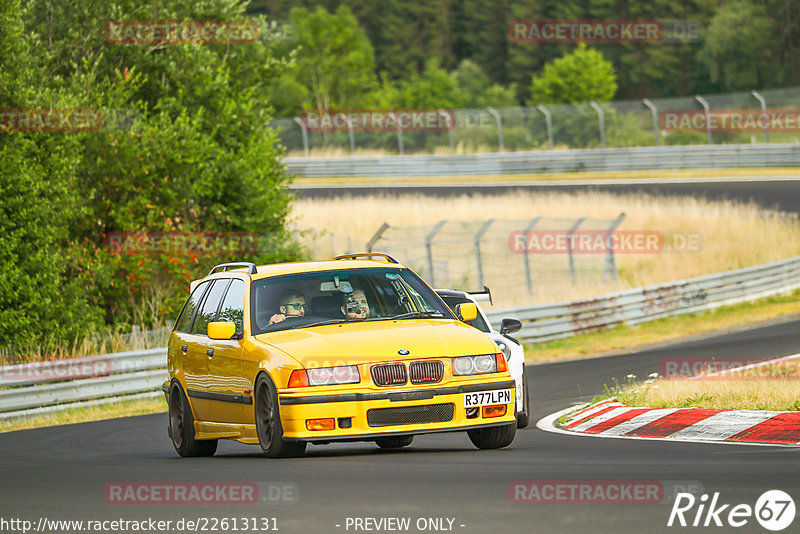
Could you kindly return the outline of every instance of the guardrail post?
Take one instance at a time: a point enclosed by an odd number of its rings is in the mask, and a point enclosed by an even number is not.
[[[576,277],[573,254],[572,247],[572,235],[584,221],[587,217],[580,217],[575,223],[568,231],[567,236],[568,258],[569,268],[571,280],[574,287],[576,281]]]
[[[656,107],[648,98],[642,98],[642,104],[649,108],[652,114],[653,126],[654,134],[655,146],[660,146],[660,132],[658,116],[658,112]]]
[[[606,282],[607,275],[612,277],[616,281],[618,280],[617,271],[615,263],[615,258],[613,246],[610,237],[627,215],[623,212],[612,222],[606,233],[606,245],[608,249],[603,274],[603,281]]]
[[[305,157],[309,155],[309,148],[307,132],[307,128],[304,122],[299,117],[294,117],[294,121],[299,125],[301,129]]]
[[[500,151],[505,151],[503,134],[502,121],[501,116],[492,107],[488,107],[487,111],[495,118],[497,126],[498,144]]]
[[[484,287],[484,276],[482,266],[482,259],[480,247],[480,243],[481,239],[494,221],[495,219],[493,218],[486,221],[475,235],[474,238],[474,243],[478,272],[478,287]]]
[[[425,244],[427,256],[427,260],[430,274],[430,285],[435,288],[435,281],[434,266],[432,248],[432,241],[447,221],[448,220],[442,220],[437,223],[429,234],[425,237]]]
[[[714,144],[712,142],[712,134],[710,120],[710,107],[705,99],[698,95],[696,95],[695,98],[697,102],[699,102],[704,109],[705,115],[707,133],[708,145]]]
[[[533,288],[531,275],[529,261],[529,253],[526,248],[525,252],[523,253],[524,263],[528,293],[532,295],[533,293]],[[525,234],[526,238],[528,233],[536,226],[541,219],[541,216],[537,216],[536,218],[532,219],[528,225],[525,230]]]
[[[439,115],[443,117],[447,123],[451,152],[455,153],[454,128],[452,118],[449,114],[442,110],[438,110]]]
[[[549,110],[545,106],[541,105],[537,105],[536,108],[545,115],[547,133],[548,137],[549,144],[549,148],[552,150],[554,146],[553,139],[552,123],[551,114]]]
[[[402,130],[402,126],[397,116],[393,113],[389,113],[388,116],[394,119],[397,125],[397,133],[399,153],[400,155],[404,155],[404,147]]]
[[[380,239],[383,234],[389,227],[388,223],[384,222],[382,225],[367,243],[367,252],[373,252],[373,247],[378,240]]]
[[[752,90],[751,95],[756,98],[759,102],[761,106],[762,112],[762,116],[766,116],[766,101],[756,90]],[[769,143],[768,121],[764,119],[764,133],[765,143]]]
[[[601,147],[605,149],[606,147],[605,127],[604,120],[604,113],[601,107],[596,102],[592,101],[588,104],[596,111],[598,115],[599,127],[601,143]]]

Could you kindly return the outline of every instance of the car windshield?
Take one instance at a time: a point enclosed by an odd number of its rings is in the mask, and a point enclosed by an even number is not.
[[[453,311],[458,304],[474,302],[466,297],[450,296],[440,296]],[[465,322],[483,332],[487,333],[492,332],[480,313],[479,312],[475,319]]]
[[[338,323],[389,320],[407,320],[417,318],[433,318],[456,319],[451,311],[425,283],[409,269],[374,268],[370,269],[345,269],[304,273],[266,278],[253,282],[251,298],[253,329],[257,334],[289,329],[319,326]]]

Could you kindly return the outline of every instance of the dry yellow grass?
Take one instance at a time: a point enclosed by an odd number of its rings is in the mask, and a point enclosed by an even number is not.
[[[715,409],[766,410],[783,411],[793,411],[800,410],[800,380],[793,379],[757,380],[690,380],[673,379],[651,381],[623,388],[614,395],[625,405],[655,408],[682,408],[689,407]]]
[[[446,198],[420,195],[389,195],[319,199],[299,199],[294,203],[292,220],[297,227],[315,230],[317,237],[313,243],[310,235],[304,236],[305,243],[317,259],[348,251],[365,251],[366,243],[383,222],[396,226],[433,224],[444,218],[454,221],[484,220],[492,217],[506,219],[529,219],[538,215],[549,217],[584,217],[613,219],[623,212],[627,215],[619,231],[677,231],[702,232],[703,248],[698,253],[618,254],[616,258],[620,280],[616,283],[603,283],[600,278],[573,287],[568,280],[539,285],[533,302],[551,302],[596,296],[601,294],[770,262],[800,254],[800,226],[797,222],[761,215],[759,206],[728,201],[713,202],[691,197],[659,197],[640,194],[620,195],[600,192],[556,193],[519,192],[512,194],[477,196],[463,195]],[[500,308],[531,303],[532,298],[515,283],[503,286],[502,272],[495,272],[495,282],[487,272],[487,284],[492,288],[496,307]],[[454,261],[470,262],[471,250],[461,250],[462,258]]]

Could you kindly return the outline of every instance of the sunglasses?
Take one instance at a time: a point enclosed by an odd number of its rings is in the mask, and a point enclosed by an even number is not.
[[[287,303],[282,306],[287,306],[287,309],[292,309],[296,310],[305,309],[305,303],[295,302],[291,302],[293,303]]]

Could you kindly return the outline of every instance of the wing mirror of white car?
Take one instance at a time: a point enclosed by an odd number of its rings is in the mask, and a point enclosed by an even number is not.
[[[502,335],[514,333],[518,331],[522,328],[522,324],[520,320],[508,318],[504,318],[501,322],[500,334]]]

